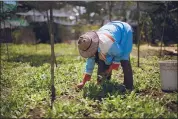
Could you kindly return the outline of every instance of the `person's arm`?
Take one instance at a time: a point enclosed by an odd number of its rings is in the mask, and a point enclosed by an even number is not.
[[[118,70],[119,66],[120,66],[120,62],[117,61],[116,63],[113,59],[113,61],[106,72],[108,74],[109,74],[113,71],[111,70]]]
[[[90,57],[92,58],[88,58],[86,62],[85,72],[83,78],[82,82],[77,85],[77,86],[79,89],[83,88],[83,87],[87,81],[89,81],[91,79],[91,75],[92,75],[95,64],[95,57]]]
[[[85,74],[92,75],[95,64],[95,57],[91,57],[87,59],[86,64],[85,70]]]
[[[113,70],[118,70],[118,69],[120,65],[120,59],[123,54],[123,51],[120,45],[116,43],[114,43],[110,49],[109,52],[113,57],[112,62],[108,70],[107,69],[107,73],[109,73]]]

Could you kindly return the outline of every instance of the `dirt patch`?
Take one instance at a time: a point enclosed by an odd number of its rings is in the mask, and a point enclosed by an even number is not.
[[[57,100],[70,100],[74,99],[74,96],[70,95],[63,95],[58,97],[57,96]]]
[[[62,100],[60,101],[70,100],[74,100],[75,96],[75,94],[71,95],[69,92],[66,91],[62,92],[58,97],[57,95],[56,100]]]
[[[143,90],[139,92],[139,95],[143,96],[147,95],[151,95],[153,98],[154,99],[160,98],[164,97],[164,92],[154,89],[150,90],[152,89],[148,90]],[[166,103],[165,106],[168,111],[176,113],[174,112],[178,112],[178,102],[174,101],[168,102],[167,104],[166,100],[163,101]]]
[[[140,48],[140,57],[155,56],[159,56],[160,55],[160,51],[161,47],[155,46],[141,45]],[[164,55],[177,56],[178,54],[177,47],[163,47],[162,50],[162,55]],[[137,53],[138,51],[137,47],[133,47],[132,53],[130,53],[134,56],[136,56],[139,54]]]
[[[28,114],[30,119],[41,118],[43,118],[45,113],[44,109],[40,107],[36,107],[34,108],[29,110]]]
[[[167,109],[172,112],[178,112],[178,103],[176,101],[172,101],[168,103],[167,102],[166,107]]]
[[[161,91],[154,89],[150,90],[152,89],[149,90],[148,88],[147,90],[143,90],[138,92],[139,94],[139,95],[143,96],[148,95],[150,95],[154,98],[160,98],[164,96],[164,93]]]

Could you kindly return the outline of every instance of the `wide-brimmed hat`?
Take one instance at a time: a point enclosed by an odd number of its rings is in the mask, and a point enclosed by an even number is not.
[[[91,32],[87,32],[79,37],[78,42],[78,46],[79,52],[82,57],[87,58],[94,56],[98,49],[99,42],[99,38],[96,32],[94,31],[89,31]]]

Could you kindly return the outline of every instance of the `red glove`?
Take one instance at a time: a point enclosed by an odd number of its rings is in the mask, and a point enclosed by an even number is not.
[[[87,74],[84,74],[84,77],[82,82],[77,85],[77,86],[79,89],[83,88],[83,87],[87,81],[89,81],[91,79],[91,75]]]
[[[106,73],[110,73],[113,69],[116,70],[118,70],[120,64],[112,63],[109,68],[106,72]]]

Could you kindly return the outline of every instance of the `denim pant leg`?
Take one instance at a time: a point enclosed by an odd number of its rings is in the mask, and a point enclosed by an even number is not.
[[[104,61],[99,59],[98,61],[98,65],[97,76],[97,80],[99,80],[98,75],[104,75],[104,74],[109,67],[111,65],[106,65]],[[111,78],[111,74],[113,73],[110,73],[107,77],[108,80],[112,79]]]
[[[121,60],[121,65],[123,70],[124,76],[124,84],[128,90],[129,89],[132,90],[133,88],[133,77],[132,68],[129,60]]]

